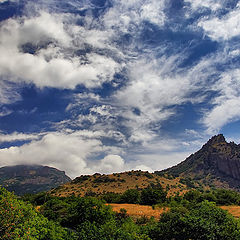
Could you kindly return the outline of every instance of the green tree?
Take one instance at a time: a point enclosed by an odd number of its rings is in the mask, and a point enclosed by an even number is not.
[[[136,204],[140,203],[140,192],[136,189],[129,189],[127,190],[122,194],[120,202],[123,203],[129,203]]]
[[[165,191],[164,190],[160,184],[155,185],[149,186],[147,188],[142,190],[141,195],[141,204],[148,205],[152,205],[165,202],[166,200],[167,192]]]
[[[32,205],[24,203],[23,201],[17,199],[15,195],[9,192],[3,188],[0,188],[0,239],[5,240],[23,240],[27,239],[32,240],[38,239],[45,240],[53,240],[57,239],[61,240],[68,239],[74,239],[74,235],[73,233],[50,221],[44,217],[35,210]]]
[[[157,226],[149,232],[150,237],[154,240],[164,239],[165,240],[170,240],[174,239],[183,240],[189,239],[194,240],[233,240],[240,239],[240,229],[237,221],[230,215],[225,211],[219,208],[213,203],[207,201],[203,201],[190,209],[182,208],[177,208],[173,209],[169,212],[163,214]]]

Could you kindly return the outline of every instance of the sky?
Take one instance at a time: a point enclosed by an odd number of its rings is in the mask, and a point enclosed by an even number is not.
[[[240,1],[233,0],[74,0],[0,0],[0,166],[23,164],[38,164],[52,166],[64,171],[72,178],[85,174],[120,172],[135,169],[150,171],[161,170],[179,163],[196,151],[213,135],[223,133],[228,141],[240,143]]]

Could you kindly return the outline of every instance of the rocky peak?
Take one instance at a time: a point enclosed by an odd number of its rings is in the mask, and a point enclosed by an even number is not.
[[[209,139],[206,145],[212,145],[222,143],[226,144],[227,143],[224,136],[222,135],[224,134],[219,134],[214,136],[210,139]]]
[[[171,173],[175,175],[196,176],[203,179],[210,175],[216,179],[223,179],[228,182],[228,184],[240,189],[240,145],[238,145],[233,142],[227,143],[222,133],[218,135],[214,136],[198,151],[190,156],[184,161],[177,165],[171,168],[166,170],[166,172]]]
[[[217,135],[216,135],[211,138],[212,142],[219,143],[226,143],[225,136],[224,138],[223,134],[219,134]]]

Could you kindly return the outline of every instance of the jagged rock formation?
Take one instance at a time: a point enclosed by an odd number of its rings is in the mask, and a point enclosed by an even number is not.
[[[0,168],[0,185],[4,187],[10,191],[14,191],[18,195],[22,195],[26,193],[35,193],[43,191],[47,191],[58,186],[72,180],[64,172],[52,167],[35,165],[18,165],[16,166],[9,166]]]
[[[189,156],[186,160],[175,166],[165,170],[162,172],[170,174],[174,176],[188,176],[200,180],[209,179],[213,182],[217,182],[227,184],[227,187],[238,189],[240,189],[240,145],[238,145],[233,142],[227,143],[223,135],[221,134],[212,137],[200,150],[193,154]]]

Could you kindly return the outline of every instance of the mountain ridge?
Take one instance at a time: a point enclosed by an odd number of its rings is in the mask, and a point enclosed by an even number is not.
[[[0,184],[8,190],[13,191],[18,195],[22,195],[28,193],[37,193],[43,191],[47,191],[58,186],[67,182],[71,181],[71,178],[66,175],[65,172],[52,167],[39,165],[17,165],[13,166],[6,166],[0,168]]]

